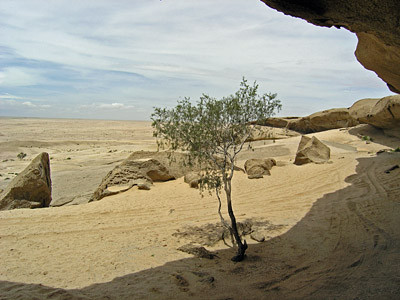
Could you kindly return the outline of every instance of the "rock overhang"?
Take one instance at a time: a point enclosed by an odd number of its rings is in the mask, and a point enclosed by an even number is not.
[[[260,0],[270,7],[291,16],[301,18],[317,26],[330,27],[334,26],[338,28],[343,27],[356,34],[359,40],[355,54],[357,59],[366,69],[374,71],[382,80],[386,82],[389,89],[393,92],[400,93],[400,6],[398,0],[382,0],[378,1],[362,0],[349,1],[343,0]]]

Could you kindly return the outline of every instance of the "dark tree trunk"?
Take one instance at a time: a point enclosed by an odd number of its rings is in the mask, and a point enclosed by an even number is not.
[[[232,208],[231,195],[231,185],[229,180],[225,180],[225,190],[227,198],[227,203],[228,213],[231,220],[231,223],[232,233],[236,241],[237,247],[238,247],[237,252],[237,254],[230,260],[237,262],[242,261],[245,257],[245,252],[248,247],[246,241],[242,242],[238,231],[236,219]]]

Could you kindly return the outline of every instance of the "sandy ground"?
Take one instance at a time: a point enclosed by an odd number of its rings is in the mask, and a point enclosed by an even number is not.
[[[48,152],[50,156],[53,188],[53,198],[52,205],[87,202],[95,189],[100,183],[103,177],[117,164],[129,156],[131,152],[141,150],[156,150],[156,146],[152,137],[150,122],[103,121],[89,120],[72,120],[0,118],[0,188],[4,188],[14,177],[26,167],[35,156],[42,152]],[[21,152],[28,155],[21,160],[16,157]]]
[[[178,231],[182,232],[189,226],[199,226],[218,222],[216,198],[206,195],[202,198],[196,189],[191,189],[181,179],[164,183],[157,183],[148,191],[134,189],[99,201],[86,204],[31,210],[24,209],[0,212],[0,299],[288,299],[299,298],[322,299],[394,299],[400,294],[400,169],[385,173],[388,168],[400,163],[400,154],[391,152],[376,155],[377,150],[399,147],[399,141],[382,135],[366,125],[351,129],[333,130],[314,134],[331,147],[331,161],[326,164],[293,165],[294,157],[300,137],[270,142],[254,142],[254,151],[244,151],[240,157],[239,166],[249,157],[274,157],[279,164],[271,170],[272,175],[259,180],[250,180],[240,172],[235,173],[233,197],[235,211],[239,222],[249,218],[269,222],[276,226],[264,233],[268,240],[262,243],[250,242],[247,259],[241,263],[231,263],[230,258],[235,252],[221,243],[207,249],[217,251],[218,257],[212,260],[196,258],[175,249],[190,242],[190,237],[181,238],[172,235]],[[0,119],[1,162],[1,180],[10,173],[19,172],[37,152],[48,151],[53,158],[51,162],[54,188],[62,198],[71,187],[68,197],[89,192],[95,182],[132,151],[155,149],[148,122],[131,122],[21,119]],[[359,134],[373,136],[373,142],[368,144],[359,138]],[[17,160],[15,155],[22,151],[29,154],[24,161]]]

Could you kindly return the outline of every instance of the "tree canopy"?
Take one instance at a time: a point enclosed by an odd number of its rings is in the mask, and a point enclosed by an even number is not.
[[[219,214],[223,223],[235,238],[238,248],[238,254],[232,260],[242,260],[247,246],[246,242],[242,243],[237,231],[236,220],[233,213],[231,198],[231,181],[234,174],[236,157],[252,134],[253,128],[249,123],[261,123],[266,118],[272,116],[277,111],[281,109],[281,102],[277,98],[277,94],[266,93],[261,95],[258,94],[258,85],[255,81],[251,86],[244,77],[236,93],[219,100],[210,96],[203,94],[195,105],[191,103],[190,98],[181,99],[173,109],[161,108],[155,108],[154,112],[151,117],[154,129],[154,136],[158,138],[157,142],[159,146],[186,152],[190,163],[198,163],[202,169],[200,184],[200,190],[215,190],[219,203]],[[222,188],[225,192],[228,211],[231,221],[231,226],[226,222],[221,213],[221,205],[220,192]]]

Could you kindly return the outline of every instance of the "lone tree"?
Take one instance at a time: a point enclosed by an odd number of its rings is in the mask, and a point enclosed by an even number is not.
[[[259,123],[266,118],[273,115],[276,111],[281,109],[280,100],[276,99],[277,94],[266,93],[262,95],[257,95],[258,85],[255,81],[251,87],[244,77],[236,94],[218,100],[205,94],[202,95],[196,105],[192,105],[189,98],[179,99],[177,106],[171,109],[161,108],[156,108],[151,116],[154,129],[153,135],[157,138],[157,144],[163,148],[168,147],[172,150],[179,150],[184,151],[188,154],[189,162],[199,164],[201,168],[200,192],[206,190],[210,192],[215,191],[219,204],[218,213],[222,223],[229,230],[237,245],[237,254],[231,260],[236,261],[243,261],[247,245],[246,241],[242,241],[238,231],[236,219],[232,207],[232,180],[235,169],[235,160],[254,130],[250,123]],[[226,222],[221,212],[221,190],[225,192],[227,208],[231,223]]]

